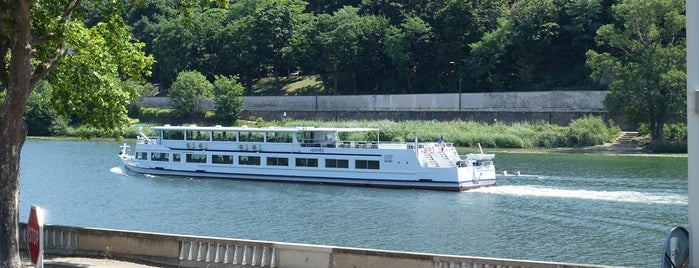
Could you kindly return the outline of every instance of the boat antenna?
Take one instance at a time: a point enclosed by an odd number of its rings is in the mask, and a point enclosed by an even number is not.
[[[484,154],[480,143],[478,143],[479,151],[480,149],[480,154]]]
[[[416,134],[415,139],[415,150],[417,156],[418,154],[418,136],[420,135]]]
[[[140,125],[138,129],[139,133],[139,134],[143,139],[144,141],[145,139],[146,143],[149,143],[150,141],[148,137],[142,132],[142,128]]]

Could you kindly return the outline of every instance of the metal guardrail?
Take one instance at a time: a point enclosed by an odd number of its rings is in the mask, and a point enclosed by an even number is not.
[[[487,258],[464,256],[418,253],[300,244],[178,235],[52,225],[44,225],[44,252],[49,255],[62,256],[105,258],[142,263],[166,267],[239,267],[244,268],[267,267],[282,267],[329,268],[344,267],[459,268],[512,268],[516,267],[559,268],[596,268],[609,266]],[[27,249],[26,223],[20,223],[20,248]]]

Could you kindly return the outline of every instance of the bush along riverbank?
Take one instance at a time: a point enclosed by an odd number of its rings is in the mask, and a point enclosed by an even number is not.
[[[543,122],[525,122],[510,124],[494,123],[490,124],[467,121],[406,121],[396,122],[387,120],[373,121],[313,121],[285,119],[281,121],[267,121],[253,118],[247,121],[239,120],[237,126],[262,127],[274,126],[285,127],[362,127],[381,129],[379,140],[399,142],[414,141],[416,135],[420,141],[436,141],[443,136],[445,141],[460,147],[477,147],[479,143],[483,148],[524,149],[561,148],[584,148],[583,152],[598,151],[611,151],[620,146],[610,146],[621,134],[620,128],[610,121],[605,123],[600,117],[589,116],[572,121],[567,127]],[[650,137],[643,127],[639,128],[640,136],[633,140],[633,144],[623,144],[624,152],[630,151],[638,153],[687,153],[686,128],[683,124],[666,125],[663,141],[650,143]],[[79,126],[64,127],[51,135],[39,135],[43,136],[62,136],[88,138],[96,137],[121,139],[137,137],[139,126],[148,136],[153,134],[147,127],[151,125],[162,125],[167,123],[156,123],[160,117],[154,116],[145,121],[153,123],[134,124],[121,131],[99,131]],[[349,136],[347,140],[376,140],[375,134],[371,136]],[[206,118],[208,114],[201,117]]]
[[[462,147],[477,147],[479,143],[483,148],[548,148],[571,147],[584,147],[598,145],[613,141],[620,135],[621,130],[611,122],[606,123],[599,117],[588,116],[571,122],[568,126],[562,126],[541,122],[525,122],[508,125],[500,123],[489,124],[466,121],[451,121],[447,122],[435,121],[405,121],[397,122],[385,120],[377,121],[308,121],[285,119],[287,120],[266,122],[261,120],[251,121],[240,121],[238,125],[245,125],[251,127],[266,127],[270,126],[287,127],[351,127],[374,128],[380,129],[379,140],[384,141],[402,142],[413,141],[417,137],[419,141],[436,141],[441,137],[447,142]],[[135,138],[138,132],[138,127],[144,127],[144,133],[150,135],[146,125],[135,125],[128,128],[124,134],[125,138]],[[375,133],[353,133],[347,140],[376,140]]]

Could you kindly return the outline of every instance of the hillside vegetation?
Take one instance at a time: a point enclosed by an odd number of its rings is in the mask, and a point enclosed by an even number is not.
[[[551,90],[606,89],[604,85],[590,79],[591,72],[585,65],[587,51],[598,47],[594,39],[599,26],[614,22],[612,7],[620,1],[565,1],[559,0],[525,1],[492,0],[426,1],[333,0],[329,1],[307,0],[248,0],[234,1],[222,6],[183,8],[177,1],[153,0],[144,2],[146,8],[130,4],[124,16],[134,38],[145,43],[145,50],[154,56],[152,83],[159,83],[166,91],[179,72],[197,70],[212,80],[215,75],[238,76],[246,89],[245,95],[261,94],[252,86],[260,81],[274,89],[276,84],[263,82],[270,77],[285,80],[296,80],[298,74],[315,76],[317,83],[298,87],[305,89],[292,94],[376,94],[473,92]],[[98,6],[85,6],[87,24],[100,20]]]

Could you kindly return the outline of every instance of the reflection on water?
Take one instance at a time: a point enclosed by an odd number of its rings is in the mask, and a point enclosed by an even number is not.
[[[657,267],[664,237],[672,227],[687,224],[687,158],[610,156],[574,154],[497,154],[495,162],[498,169],[519,170],[534,177],[506,177],[498,179],[498,186],[460,193],[419,190],[398,190],[284,183],[144,176],[125,171],[117,157],[119,143],[113,142],[29,139],[23,149],[21,177],[20,220],[26,221],[31,204],[41,205],[48,213],[47,224],[53,224],[264,240],[504,258],[644,267]]]

